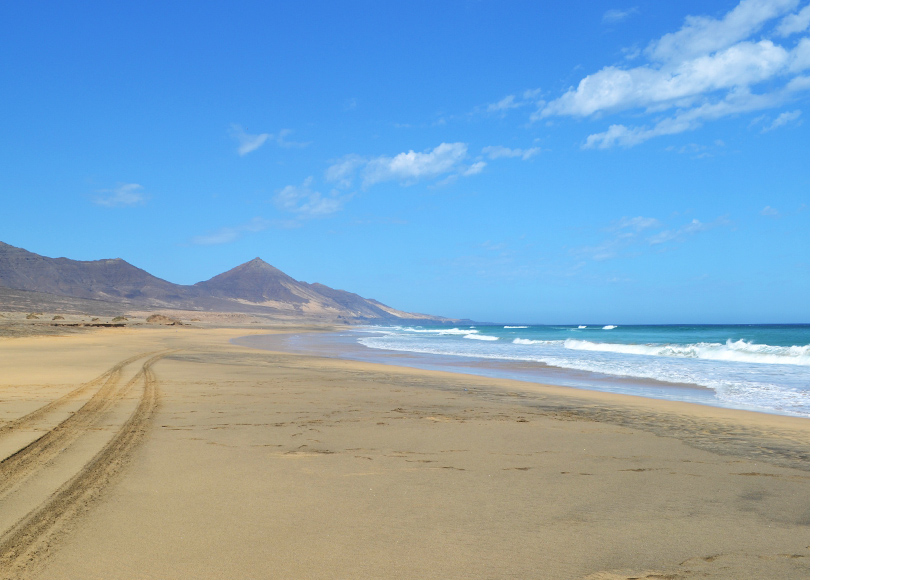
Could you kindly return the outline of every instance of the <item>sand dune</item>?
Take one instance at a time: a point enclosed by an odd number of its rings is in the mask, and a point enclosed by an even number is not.
[[[166,328],[96,329],[66,336],[0,339],[0,578],[589,578],[800,578],[809,576],[809,420],[437,372],[253,350],[227,343],[250,329]]]

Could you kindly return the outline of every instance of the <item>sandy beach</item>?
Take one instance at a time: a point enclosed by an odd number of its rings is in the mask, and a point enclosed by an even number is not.
[[[809,578],[809,420],[497,379],[251,349],[229,343],[232,338],[276,329],[187,327],[91,329],[63,336],[0,337],[0,577],[45,579],[516,578],[613,580],[632,578]]]

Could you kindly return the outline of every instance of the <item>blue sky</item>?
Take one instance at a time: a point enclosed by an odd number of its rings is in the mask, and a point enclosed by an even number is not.
[[[88,260],[118,256],[168,281],[191,285],[258,256],[298,279],[346,289],[402,309],[478,320],[564,323],[807,322],[809,317],[809,4],[801,0],[746,0],[699,2],[468,2],[198,3],[6,3],[0,6],[0,73],[6,138],[0,141],[0,240],[45,255]]]

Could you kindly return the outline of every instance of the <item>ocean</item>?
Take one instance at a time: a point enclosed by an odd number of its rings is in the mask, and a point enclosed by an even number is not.
[[[810,330],[808,324],[778,325],[581,325],[563,326],[514,324],[510,325],[440,326],[366,326],[340,332],[285,336],[282,340],[281,350],[327,354],[360,360],[531,381],[564,386],[804,417],[810,416]],[[241,342],[257,347],[255,337],[247,337]]]

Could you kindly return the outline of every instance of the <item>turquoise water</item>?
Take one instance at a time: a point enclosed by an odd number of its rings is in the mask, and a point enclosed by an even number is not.
[[[810,416],[810,333],[808,325],[584,325],[583,326],[515,325],[440,326],[381,326],[355,327],[341,332],[242,337],[233,341],[248,346],[342,358],[537,382],[577,388],[796,416]]]
[[[548,382],[570,386],[683,400],[694,400],[713,405],[808,417],[810,410],[809,372],[810,362],[810,325],[583,325],[582,326],[515,325],[364,327],[351,334],[358,343],[370,349],[431,356],[437,369],[448,357],[453,365],[459,359],[509,361],[517,363],[538,363],[550,369]],[[500,363],[496,376],[507,376]],[[560,370],[565,372],[565,380],[559,381]],[[585,386],[583,377],[588,377],[590,384]],[[638,381],[633,388],[629,380]]]

